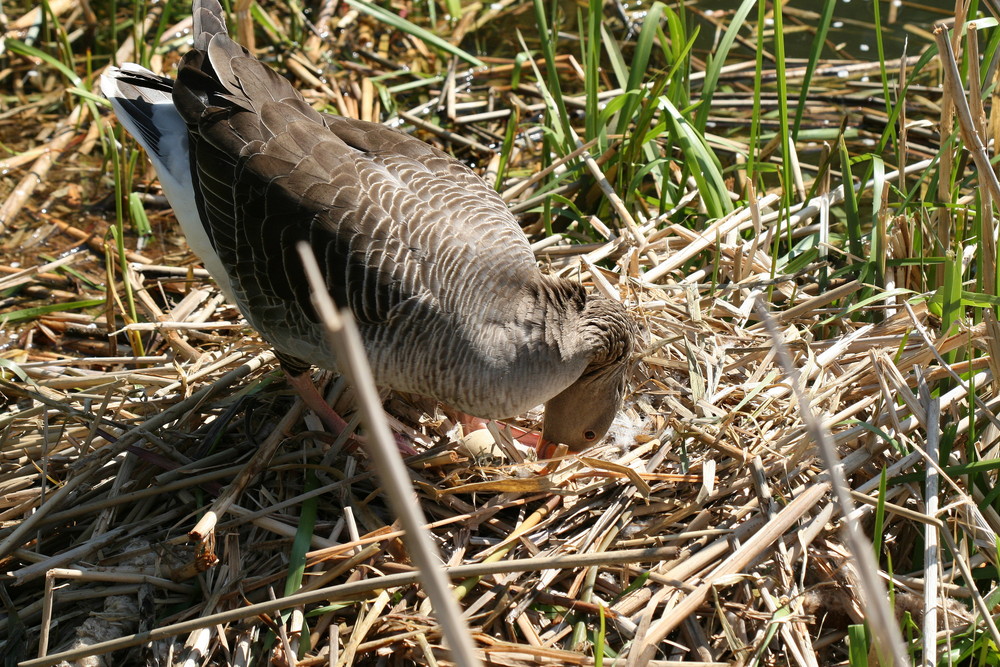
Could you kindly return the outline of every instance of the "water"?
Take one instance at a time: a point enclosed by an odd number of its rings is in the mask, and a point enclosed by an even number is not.
[[[906,43],[907,54],[912,55],[923,49],[930,41],[935,22],[954,17],[954,0],[927,0],[921,3],[896,0],[892,3],[883,2],[879,5],[885,58],[890,59],[901,57]],[[874,0],[839,0],[836,4],[833,18],[822,57],[829,59],[877,60],[878,55],[875,34]],[[539,42],[531,5],[523,5],[501,15],[467,38],[462,47],[479,56],[515,57],[521,49],[515,36],[519,30],[530,48],[537,48]],[[735,11],[742,4],[740,0],[705,0],[687,4],[684,10],[687,20],[688,37],[696,27],[700,32],[693,51],[700,60],[708,57],[728,27]],[[809,56],[820,16],[821,3],[814,0],[791,0],[783,9],[786,58],[803,60]],[[622,46],[635,39],[652,2],[644,0],[640,2],[623,2],[604,6],[605,23]],[[569,0],[563,0],[556,5],[562,52],[579,52],[579,35],[586,29],[578,20],[586,8]],[[748,17],[748,25],[741,30],[740,38],[754,42],[758,11],[755,6]],[[734,57],[754,57],[750,46],[737,44],[732,53]],[[675,0],[665,3],[673,11],[678,11],[679,3]],[[774,27],[770,13],[764,27],[769,31]],[[773,52],[773,38],[767,32],[768,50]],[[551,11],[546,16],[551,21]]]
[[[919,3],[896,0],[892,3],[882,2],[878,5],[882,30],[883,49],[887,60],[902,57],[905,48],[907,55],[919,53],[931,40],[935,22],[954,17],[954,2],[950,0],[935,0]],[[878,60],[875,26],[875,6],[873,0],[839,0],[836,4],[822,57],[832,59]],[[785,5],[782,15],[787,59],[809,58],[820,17],[821,3],[814,0],[793,0]],[[734,11],[742,4],[737,0],[723,0],[714,2],[702,2],[691,5],[689,10],[703,31],[698,45],[707,52],[713,42],[721,38],[721,31],[713,23],[711,18],[727,27]],[[755,27],[758,15],[756,6],[747,18]],[[740,31],[742,36],[753,40],[749,26]],[[773,18],[766,27],[773,30]],[[766,38],[774,44],[769,33]]]

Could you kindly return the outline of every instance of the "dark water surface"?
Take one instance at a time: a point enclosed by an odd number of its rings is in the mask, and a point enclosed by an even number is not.
[[[936,22],[954,17],[954,2],[950,0],[933,0],[917,3],[900,0],[883,1],[878,6],[885,58],[890,59],[902,57],[905,48],[907,55],[919,53],[929,43]],[[864,60],[877,60],[875,0],[838,0],[822,57]],[[784,6],[783,15],[786,56],[790,58],[807,58],[811,50],[823,3],[816,0],[793,0]],[[742,4],[737,0],[695,2],[688,6],[692,14],[701,15],[696,21],[709,44],[722,36],[713,24],[713,19],[727,25],[733,13]],[[747,19],[756,24],[758,9],[754,8]],[[749,37],[749,28],[740,33]]]
[[[931,33],[935,22],[954,17],[954,2],[950,0],[928,0],[918,3],[901,0],[881,1],[879,7],[885,57],[890,60],[902,56],[905,48],[908,56],[918,53],[932,41]],[[875,35],[875,0],[838,0],[822,57],[828,59],[878,60],[878,52]],[[530,48],[537,48],[539,40],[533,11],[529,3],[512,8],[472,35],[463,46],[482,56],[514,57],[521,50],[517,37],[519,31]],[[692,2],[672,0],[665,3],[672,11],[685,14],[688,36],[696,28],[700,31],[695,50],[696,57],[705,58],[719,41],[741,2],[737,0],[703,0]],[[808,58],[823,4],[820,0],[792,0],[784,5],[783,16],[786,56],[791,59]],[[624,0],[604,5],[606,22],[627,53],[626,43],[635,37],[652,2],[648,0]],[[563,1],[547,4],[549,20],[557,22],[561,40],[560,52],[570,48],[565,42],[577,42],[584,28],[578,19],[586,14],[586,2]],[[748,24],[740,32],[740,36],[749,41],[756,40],[757,7],[748,15]],[[732,57],[754,56],[750,47],[736,45]],[[773,39],[767,33],[767,50],[773,52]],[[766,21],[773,27],[773,13],[769,12]]]

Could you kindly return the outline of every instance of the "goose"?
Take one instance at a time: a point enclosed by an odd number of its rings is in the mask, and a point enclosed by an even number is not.
[[[510,418],[544,403],[542,442],[566,444],[574,452],[598,443],[621,408],[639,331],[619,301],[588,294],[579,282],[542,273],[524,233],[498,194],[464,164],[419,139],[379,124],[314,111],[291,83],[229,37],[222,6],[215,0],[193,2],[193,48],[182,57],[175,81],[134,64],[107,68],[100,85],[121,124],[146,151],[189,244],[230,301],[273,348],[292,385],[313,405],[325,404],[310,380],[311,366],[334,370],[338,365],[314,308],[295,245],[306,241],[319,260],[326,286],[338,307],[349,309],[356,319],[376,383],[392,389],[430,397],[464,413],[483,419]]]

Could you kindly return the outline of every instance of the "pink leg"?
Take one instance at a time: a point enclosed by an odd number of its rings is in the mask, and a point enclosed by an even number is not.
[[[298,393],[308,407],[316,414],[331,433],[336,436],[340,435],[347,427],[347,422],[337,414],[327,402],[312,381],[308,373],[293,375],[286,372],[289,383]],[[401,434],[393,433],[397,447],[403,456],[411,456],[419,453],[406,442]],[[360,440],[357,435],[353,438]]]
[[[296,390],[305,403],[320,419],[333,435],[340,435],[347,426],[346,421],[341,418],[326,401],[317,388],[307,372],[297,376],[286,373],[289,384]]]

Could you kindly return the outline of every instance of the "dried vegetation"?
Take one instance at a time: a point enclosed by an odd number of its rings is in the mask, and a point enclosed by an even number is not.
[[[792,10],[745,15],[651,5],[640,14],[598,2],[549,15],[547,5],[508,1],[462,9],[397,1],[381,14],[359,1],[312,3],[308,16],[280,4],[234,3],[238,37],[297,83],[311,103],[346,115],[394,122],[476,166],[521,216],[541,262],[627,304],[648,337],[624,415],[608,442],[584,455],[532,463],[504,445],[491,457],[455,452],[452,424],[438,407],[411,396],[387,396],[391,425],[425,452],[407,462],[433,537],[443,554],[483,662],[490,665],[714,664],[863,664],[868,641],[884,662],[996,656],[1000,635],[990,616],[997,588],[997,290],[994,202],[1000,198],[988,161],[999,125],[972,81],[993,85],[998,39],[990,25],[933,39],[930,25],[910,25],[909,54],[882,48],[860,59],[841,43],[793,62],[769,30],[824,42],[829,16]],[[286,388],[271,353],[223,300],[181,240],[143,156],[116,143],[108,110],[88,92],[111,54],[168,72],[187,40],[185,11],[153,4],[132,23],[131,5],[111,17],[85,2],[53,0],[19,16],[9,4],[0,127],[6,152],[0,182],[0,313],[5,313],[0,463],[0,653],[33,666],[115,650],[106,664],[139,664],[154,656],[186,664],[442,664],[449,658],[393,516],[364,454],[330,438]],[[352,392],[342,380],[323,377],[342,414],[352,414]],[[220,521],[197,541],[187,534],[208,510]],[[717,38],[689,43],[692,24]],[[392,26],[385,12],[413,21]],[[537,414],[514,422],[531,429]]]

